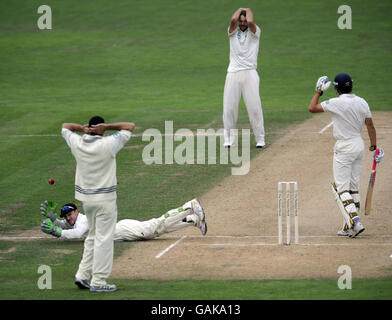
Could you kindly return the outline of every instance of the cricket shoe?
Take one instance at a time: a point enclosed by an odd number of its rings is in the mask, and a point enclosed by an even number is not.
[[[351,232],[349,229],[342,229],[338,231],[337,234],[339,236],[350,236]]]
[[[359,235],[359,234],[365,230],[364,226],[362,224],[359,220],[359,218],[354,221],[354,225],[351,229],[351,235],[350,233],[349,237],[354,238]]]
[[[234,143],[226,142],[224,144],[225,149],[226,148],[230,148],[235,146],[235,144]]]
[[[200,203],[197,199],[193,199],[191,203],[193,212],[197,215],[198,219],[196,223],[196,226],[200,229],[203,236],[207,233],[207,225],[205,219],[205,213]]]
[[[90,289],[90,285],[87,280],[82,280],[77,278],[76,277],[74,282],[78,287],[80,289]]]
[[[256,148],[265,148],[266,145],[265,142],[261,141],[263,142],[259,142],[256,144]]]
[[[92,286],[91,285],[90,292],[112,292],[117,290],[117,289],[116,285],[115,285],[105,284],[107,285],[99,286]]]

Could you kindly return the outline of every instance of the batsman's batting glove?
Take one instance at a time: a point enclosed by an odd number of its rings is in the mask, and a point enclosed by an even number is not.
[[[51,220],[49,219],[47,219],[43,221],[41,225],[41,230],[45,233],[49,234],[56,237],[61,237],[62,231],[62,229],[57,226],[54,226]]]
[[[316,93],[317,91],[320,95],[320,96],[322,95],[324,91],[328,90],[331,84],[331,81],[328,81],[328,77],[327,76],[323,76],[319,78],[316,84]]]
[[[372,150],[371,149],[371,153],[372,159],[374,159],[375,160],[377,164],[379,164],[384,156],[384,152],[383,149],[379,148],[379,154],[377,155],[375,155],[376,149]]]
[[[44,217],[49,218],[53,223],[58,217],[56,211],[58,205],[56,202],[50,201],[45,200],[44,203],[41,203],[40,208],[41,213]]]

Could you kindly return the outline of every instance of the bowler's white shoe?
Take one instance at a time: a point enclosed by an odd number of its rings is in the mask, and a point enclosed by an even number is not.
[[[203,236],[207,233],[207,225],[205,219],[205,213],[200,203],[197,199],[193,199],[191,202],[193,212],[197,215],[198,219],[196,223],[196,226],[200,229]]]
[[[366,229],[364,227],[362,224],[359,220],[359,218],[358,217],[357,221],[354,221],[354,225],[351,230],[351,234],[349,236],[352,238],[354,238]]]
[[[256,148],[264,148],[266,145],[264,141],[260,142],[259,141],[256,145]]]
[[[226,142],[224,144],[225,149],[226,148],[234,147],[236,145],[234,143]]]

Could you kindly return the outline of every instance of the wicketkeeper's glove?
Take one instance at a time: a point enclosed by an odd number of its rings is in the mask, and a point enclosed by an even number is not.
[[[319,78],[316,84],[316,92],[320,93],[320,97],[322,95],[324,91],[328,90],[331,84],[331,81],[328,81],[328,77],[327,76],[323,76]]]
[[[56,202],[50,201],[45,200],[43,204],[42,202],[40,205],[40,209],[41,213],[44,217],[49,218],[53,223],[58,217],[56,211],[58,205]]]
[[[375,154],[376,150],[372,150],[371,153],[372,159],[374,159],[375,160],[377,164],[379,164],[384,156],[384,152],[383,149],[379,148],[379,152],[378,155],[375,156]]]
[[[61,237],[62,231],[63,230],[59,227],[54,225],[50,219],[47,219],[43,221],[41,225],[41,230],[45,233],[49,234],[56,237]]]

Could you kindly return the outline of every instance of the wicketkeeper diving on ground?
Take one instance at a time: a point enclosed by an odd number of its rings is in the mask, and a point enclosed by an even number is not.
[[[374,155],[377,148],[376,134],[369,106],[363,98],[359,97],[352,93],[352,87],[353,83],[349,74],[341,73],[336,76],[333,83],[336,91],[340,97],[330,99],[319,103],[318,101],[321,95],[330,87],[331,83],[327,76],[323,76],[318,79],[316,86],[316,92],[309,105],[309,111],[313,113],[324,112],[331,112],[333,125],[333,135],[337,141],[334,147],[333,170],[335,183],[331,186],[344,220],[343,229],[338,231],[338,235],[347,236],[354,238],[365,229],[359,218],[360,200],[359,190],[360,184],[360,178],[364,153],[364,142],[361,136],[361,131],[364,124],[366,125],[370,141],[370,145],[369,149],[372,153],[372,157],[379,164],[385,152],[380,148],[379,155]]]
[[[114,241],[126,241],[147,240],[155,238],[167,233],[176,231],[191,226],[199,228],[203,236],[207,233],[207,225],[205,219],[205,213],[200,203],[197,199],[193,199],[180,207],[170,210],[158,218],[154,218],[146,221],[141,221],[130,219],[124,219],[117,222],[115,227],[114,236]],[[60,217],[65,219],[59,219],[56,211],[58,204],[52,201],[46,201],[40,205],[41,214],[46,218],[41,225],[41,230],[46,233],[58,238],[67,239],[83,239],[87,237],[89,230],[88,222],[86,215],[80,213],[76,205],[72,203],[65,204],[60,211]],[[79,288],[84,289],[90,288],[88,281],[77,279],[75,281]]]

